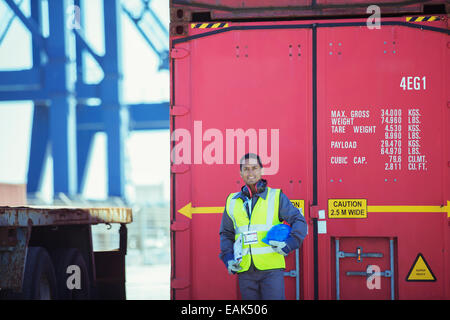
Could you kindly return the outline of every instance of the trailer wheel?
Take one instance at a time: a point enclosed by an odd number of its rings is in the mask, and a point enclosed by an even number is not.
[[[55,300],[57,297],[57,285],[54,267],[51,259],[46,249],[41,247],[29,247],[27,254],[21,298],[29,300]]]
[[[81,253],[77,248],[63,248],[55,250],[51,253],[54,261],[58,286],[59,299],[64,300],[88,300],[91,296],[91,287],[89,270]],[[73,286],[77,281],[80,286],[79,288],[74,287],[69,289],[68,281]],[[79,281],[74,279],[69,279],[69,277],[75,277],[78,270],[80,278]],[[71,266],[76,266],[80,268],[75,271],[68,268]]]

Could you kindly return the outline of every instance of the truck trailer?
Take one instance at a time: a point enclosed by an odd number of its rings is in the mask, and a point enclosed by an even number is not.
[[[16,186],[2,184],[0,188],[1,197],[0,216],[0,300],[101,300],[105,299],[122,300],[126,299],[125,277],[125,257],[127,250],[127,224],[132,222],[132,210],[128,208],[87,208],[28,206],[24,205],[26,200]],[[98,224],[120,224],[118,249],[109,251],[94,251],[91,227]],[[12,201],[11,196],[15,196],[16,200]],[[6,203],[15,206],[5,206]]]
[[[300,249],[286,257],[285,285],[286,299],[450,299],[450,49],[448,15],[449,3],[444,1],[382,1],[374,5],[369,1],[282,0],[278,1],[194,0],[190,1],[172,0],[170,35],[171,117],[171,299],[240,299],[237,276],[229,275],[219,256],[219,227],[228,194],[239,191],[243,183],[239,175],[239,160],[244,153],[253,152],[261,156],[269,186],[281,189],[306,217],[309,232]]]

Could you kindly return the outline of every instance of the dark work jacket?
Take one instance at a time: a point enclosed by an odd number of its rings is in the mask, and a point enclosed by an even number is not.
[[[299,248],[307,234],[307,224],[304,216],[300,214],[300,210],[295,207],[284,193],[280,191],[279,212],[279,218],[281,222],[286,221],[291,227],[291,232],[289,237],[286,241],[287,246],[283,250],[287,253]],[[226,210],[226,205],[223,214],[219,233],[220,235],[220,252],[219,256],[227,268],[228,266],[228,261],[234,259],[234,251],[233,247],[235,240],[235,231],[233,223]],[[265,200],[267,196],[267,187],[263,192],[253,195],[252,200],[252,210],[261,196]],[[241,198],[245,204],[247,197],[241,190],[234,198]],[[245,208],[250,219],[250,215],[247,206],[244,205]],[[253,261],[250,270],[254,270]]]

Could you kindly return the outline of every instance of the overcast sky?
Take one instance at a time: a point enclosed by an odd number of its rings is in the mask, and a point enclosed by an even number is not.
[[[123,49],[124,65],[124,103],[135,103],[169,101],[169,76],[168,71],[157,72],[158,59],[127,17],[123,15],[122,20],[124,43]],[[30,134],[33,108],[31,102],[0,103],[0,183],[26,183],[30,142]],[[165,130],[156,132],[130,133],[126,143],[127,173],[130,184],[164,184],[166,201],[169,197],[169,131]],[[13,22],[4,40],[0,45],[0,70],[17,70],[31,68],[31,36],[17,17]],[[103,199],[106,195],[106,181],[105,134],[100,133],[96,136],[91,166],[88,172],[88,180],[84,194],[88,198]],[[89,7],[85,16],[87,26],[85,32],[86,36],[91,44],[100,53],[104,52],[99,36],[102,32],[102,21],[98,20],[101,0],[90,0],[86,2]],[[167,0],[152,0],[152,6],[168,29],[169,22],[169,9]],[[0,37],[10,15],[4,2],[0,0]],[[87,61],[90,72],[88,80],[94,82],[100,80],[102,75],[98,70],[94,61]],[[46,174],[43,190],[47,199],[51,198],[52,179],[50,174]],[[24,0],[21,8],[25,14],[29,16],[29,0]],[[130,7],[140,2],[135,0],[125,0]],[[50,159],[46,167],[51,168]]]

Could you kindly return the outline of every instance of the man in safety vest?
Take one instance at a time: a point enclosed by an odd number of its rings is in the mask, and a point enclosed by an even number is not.
[[[273,189],[267,186],[267,180],[261,179],[263,167],[260,156],[250,153],[245,155],[240,162],[240,174],[245,183],[240,192],[230,194],[227,198],[220,228],[220,258],[225,264],[230,274],[238,274],[239,285],[242,299],[247,300],[276,300],[285,299],[284,282],[285,256],[300,246],[307,233],[307,224],[302,214],[279,189]],[[286,241],[270,241],[268,245],[262,241],[271,227],[286,222],[291,226],[291,231]]]

